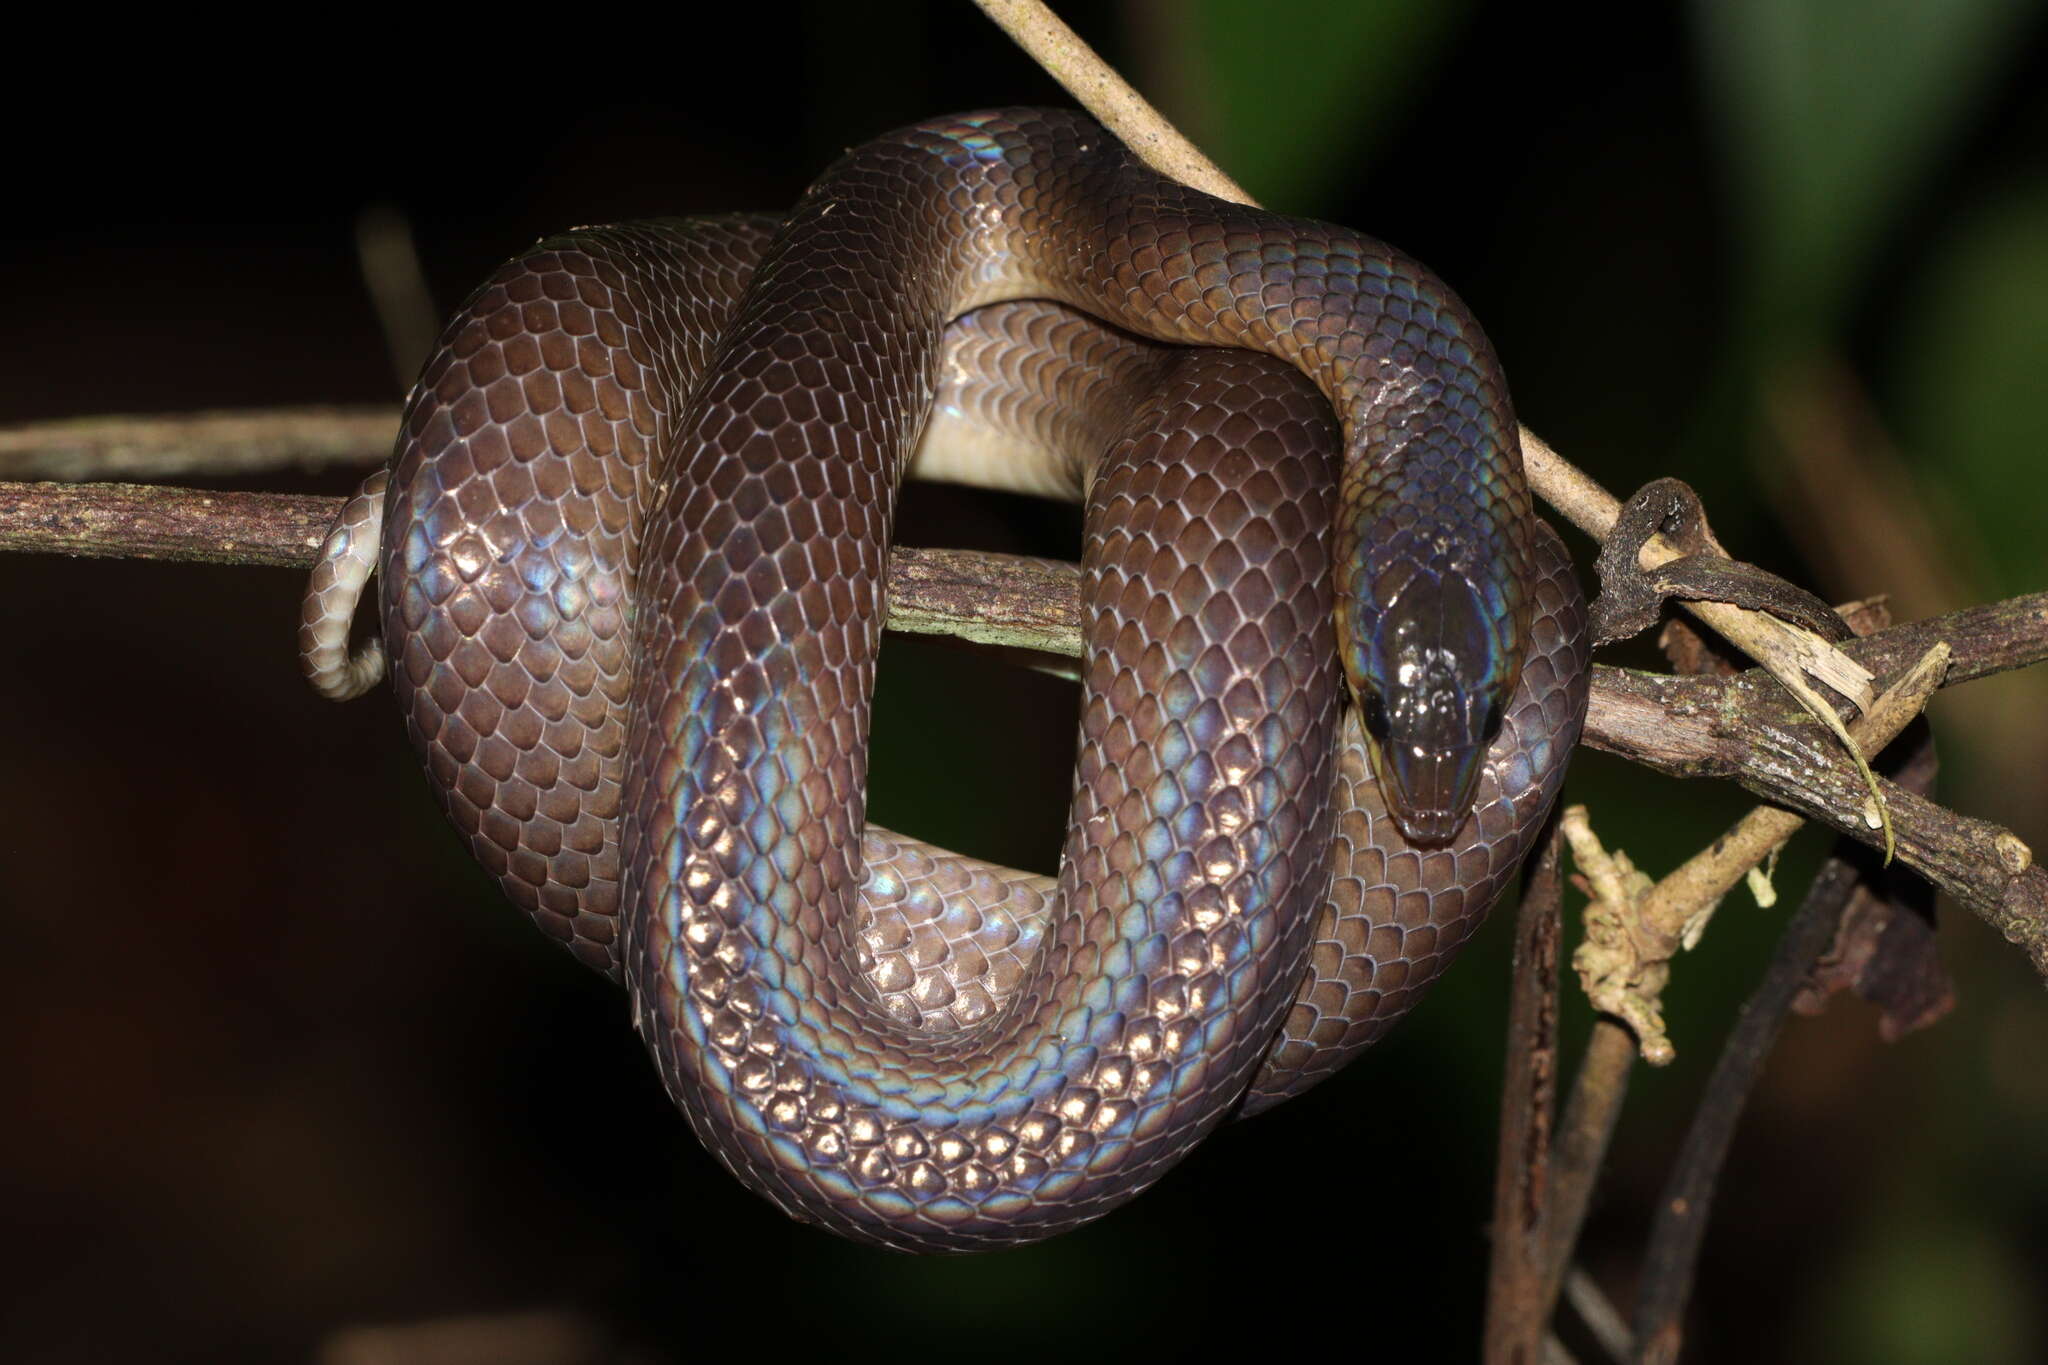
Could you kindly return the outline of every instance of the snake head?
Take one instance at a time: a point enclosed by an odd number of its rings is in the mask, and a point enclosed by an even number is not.
[[[1368,739],[1372,765],[1388,807],[1403,833],[1416,845],[1436,846],[1448,843],[1472,810],[1486,753],[1500,731],[1514,683],[1504,662],[1506,655],[1472,586],[1459,574],[1416,573],[1381,609],[1341,613],[1351,627],[1344,651],[1355,704]]]

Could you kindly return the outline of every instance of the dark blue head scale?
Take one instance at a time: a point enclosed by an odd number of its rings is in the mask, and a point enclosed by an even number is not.
[[[1351,603],[1347,667],[1379,782],[1391,813],[1412,843],[1435,846],[1448,842],[1471,811],[1487,751],[1498,734],[1515,681],[1511,660],[1484,605],[1464,574],[1424,569],[1414,572],[1383,605],[1360,599]]]

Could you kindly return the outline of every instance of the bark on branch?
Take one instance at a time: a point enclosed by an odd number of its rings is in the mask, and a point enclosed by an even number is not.
[[[154,480],[251,474],[282,468],[310,469],[334,465],[367,465],[386,459],[400,419],[397,406],[324,406],[150,416],[106,416],[34,423],[0,429],[0,479],[80,481],[127,477]]]
[[[1671,776],[1730,778],[1766,800],[1790,808],[1872,846],[1881,844],[1880,831],[1869,821],[1870,793],[1833,738],[1760,668],[1732,677],[1673,677],[1597,665],[1585,742]],[[207,492],[148,486],[0,483],[0,550],[309,568],[340,499],[287,495]],[[1071,564],[970,551],[897,549],[890,560],[889,627],[1071,657],[1081,652],[1077,570]],[[2025,949],[2048,976],[2048,878],[2025,843],[2009,831],[1886,784],[1883,789],[1898,836],[1898,856]],[[2048,592],[2021,597],[1896,627],[1842,647],[1878,675],[1896,672],[1941,639],[1954,650],[1945,686],[2048,659]]]

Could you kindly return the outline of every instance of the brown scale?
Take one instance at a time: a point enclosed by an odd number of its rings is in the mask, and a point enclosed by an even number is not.
[[[1143,1188],[1233,1106],[1258,1110],[1324,1079],[1415,1003],[1511,879],[1557,789],[1586,697],[1582,607],[1561,545],[1536,524],[1529,655],[1472,815],[1445,848],[1413,848],[1386,814],[1349,714],[1339,748],[1328,560],[1338,440],[1324,399],[1292,368],[1249,353],[1165,351],[1048,303],[994,303],[920,344],[862,301],[892,268],[913,304],[988,248],[941,231],[971,193],[902,194],[900,150],[847,163],[806,204],[812,237],[844,232],[838,269],[784,281],[780,300],[738,312],[762,349],[733,351],[734,306],[777,225],[760,217],[584,230],[542,243],[500,269],[455,318],[413,397],[385,503],[385,632],[408,728],[450,816],[513,900],[589,965],[637,981],[636,1015],[698,1130],[750,1184],[796,1215],[889,1246],[952,1250],[1027,1240],[1095,1216]],[[780,955],[834,1026],[877,1038],[901,1074],[999,1054],[1004,1036],[1060,1016],[1063,972],[1096,949],[1056,915],[1061,881],[988,866],[868,826],[853,859],[827,828],[859,807],[887,510],[930,383],[938,393],[921,463],[939,476],[1074,496],[1089,487],[1090,662],[1075,820],[1124,832],[1067,844],[1067,887],[1112,886],[1135,866],[1147,792],[1169,771],[1155,698],[1187,681],[1158,652],[1161,636],[1194,630],[1236,670],[1219,701],[1243,723],[1286,712],[1307,803],[1273,811],[1283,894],[1303,898],[1277,952],[1286,981],[1224,1030],[1236,1041],[1204,1058],[1185,1052],[1233,929],[1225,905],[1191,902],[1147,998],[1106,1057],[1043,1104],[1002,1123],[908,1126],[821,1086],[774,1036],[739,945]],[[745,834],[751,774],[707,778],[681,829],[659,815],[678,772],[659,750],[689,712],[632,669],[640,541],[657,498],[656,452],[692,449],[683,404],[722,344],[726,376],[692,417],[702,453],[672,474],[653,616],[639,627],[669,683],[698,658],[721,663],[728,693],[786,708],[801,737],[796,768],[769,775],[800,818],[774,844],[795,868],[792,946],[757,942],[720,908],[718,835]],[[637,699],[656,719],[640,728],[643,833],[708,890],[655,886],[639,944],[618,934],[628,717]],[[333,670],[353,599],[334,567],[374,539],[380,473],[339,524],[307,600],[306,652]],[[890,194],[903,198],[903,237],[937,255],[912,268],[875,263],[849,222]],[[1074,1173],[1001,1219],[955,1217],[953,1201],[1063,1164]],[[836,1196],[805,1173],[816,1165],[909,1202],[911,1213]],[[701,601],[731,608],[723,627],[701,640],[677,633]],[[1137,293],[1165,244],[1125,248],[1124,287]],[[748,1111],[801,1145],[800,1162],[759,1144]],[[1135,1137],[1090,1150],[1130,1106],[1147,1106]],[[1168,282],[1192,313],[1215,285],[1188,274]],[[703,1029],[710,1057],[684,1056],[683,1011]],[[1047,115],[1033,136],[1071,139],[1079,121]],[[997,186],[1027,204],[1053,175]],[[731,703],[727,730],[750,742],[756,720]],[[1098,468],[1135,413],[1150,425]],[[853,324],[812,329],[811,319],[853,305]],[[812,691],[783,701],[793,659]],[[1240,797],[1207,793],[1212,818]],[[697,1078],[716,1059],[728,1089]]]

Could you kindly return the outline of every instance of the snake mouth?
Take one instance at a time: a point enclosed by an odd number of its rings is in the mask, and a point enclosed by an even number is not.
[[[1449,843],[1472,812],[1485,750],[1479,746],[1430,747],[1392,742],[1372,745],[1373,764],[1389,811],[1406,839],[1421,847],[1438,847]]]

